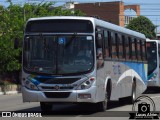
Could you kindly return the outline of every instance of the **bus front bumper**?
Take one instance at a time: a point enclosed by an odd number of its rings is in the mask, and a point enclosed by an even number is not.
[[[80,90],[64,91],[38,91],[30,90],[25,87],[22,86],[21,90],[22,90],[23,103],[24,102],[74,102],[72,103],[77,102],[87,102],[94,103],[98,102],[96,100],[96,86],[93,86],[88,89],[84,90]]]

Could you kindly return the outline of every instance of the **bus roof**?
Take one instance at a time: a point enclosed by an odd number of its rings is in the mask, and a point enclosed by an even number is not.
[[[149,42],[156,42],[160,44],[160,40],[152,39],[147,38],[146,41]]]
[[[43,20],[60,19],[71,19],[88,20],[92,21],[93,25],[101,27],[104,27],[108,29],[116,31],[122,33],[127,34],[133,36],[140,37],[138,38],[146,39],[145,35],[141,33],[135,31],[122,27],[119,26],[105,21],[91,17],[74,16],[73,16],[51,16],[47,17],[43,17],[35,18],[31,18],[27,21],[30,22],[28,21]]]

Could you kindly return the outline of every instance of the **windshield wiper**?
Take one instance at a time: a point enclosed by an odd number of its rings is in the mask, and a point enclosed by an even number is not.
[[[49,48],[46,42],[46,40],[41,32],[40,34],[39,32],[40,40],[44,41],[43,42],[43,48],[44,52],[48,53],[49,52]]]
[[[73,41],[77,36],[77,33],[74,33],[71,37],[68,43],[66,43],[65,48],[67,48]]]

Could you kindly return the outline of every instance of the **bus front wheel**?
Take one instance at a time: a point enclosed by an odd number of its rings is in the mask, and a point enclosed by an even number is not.
[[[98,110],[102,112],[106,111],[108,105],[108,101],[109,95],[106,90],[105,95],[105,100],[101,102],[97,103],[98,107]]]

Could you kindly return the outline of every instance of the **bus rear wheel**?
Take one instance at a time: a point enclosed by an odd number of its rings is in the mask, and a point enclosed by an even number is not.
[[[48,112],[52,110],[52,104],[47,102],[40,102],[40,106],[42,111],[44,112]]]

